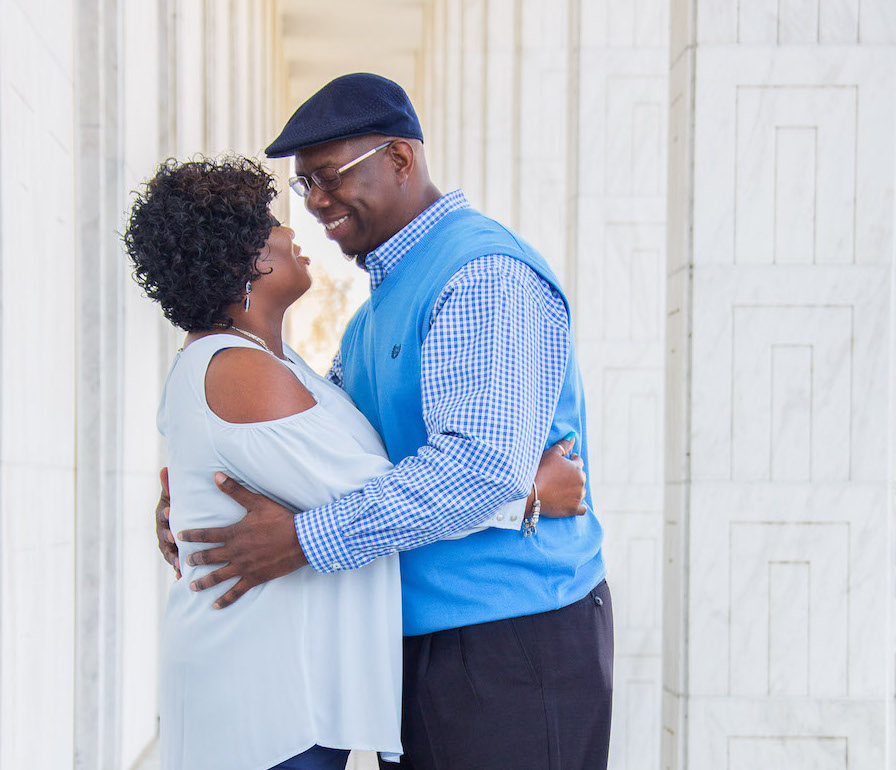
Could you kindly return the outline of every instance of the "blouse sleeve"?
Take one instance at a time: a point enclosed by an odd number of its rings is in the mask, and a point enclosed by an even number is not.
[[[350,429],[335,419],[318,404],[306,411],[276,420],[259,423],[232,424],[210,415],[213,444],[222,464],[236,481],[275,500],[295,512],[307,510],[333,501],[362,487],[372,479],[388,473],[393,467],[386,457],[365,446],[352,434]]]

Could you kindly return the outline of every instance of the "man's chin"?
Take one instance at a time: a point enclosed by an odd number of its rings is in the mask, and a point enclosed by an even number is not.
[[[366,267],[366,254],[358,254],[348,253],[343,250],[343,255],[346,260],[355,262],[358,267],[362,269]]]

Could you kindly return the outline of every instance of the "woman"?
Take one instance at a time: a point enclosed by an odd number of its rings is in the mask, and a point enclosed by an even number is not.
[[[159,428],[168,441],[172,529],[220,526],[239,520],[245,512],[213,485],[217,470],[295,510],[307,510],[339,498],[391,470],[380,438],[341,390],[317,375],[281,339],[284,311],[310,287],[309,261],[293,243],[294,231],[277,223],[268,209],[275,195],[274,179],[253,160],[238,158],[163,164],[134,205],[125,240],[137,280],[171,322],[189,332],[172,365],[159,409]],[[199,546],[181,542],[179,549],[185,578],[172,585],[163,623],[161,674],[161,751],[163,768],[343,768],[350,748],[377,750],[393,756],[400,754],[400,617],[398,564],[395,557],[381,558],[360,569],[325,576],[306,568],[254,588],[228,611],[214,611],[208,599],[189,591],[189,583],[208,569],[186,565],[184,556]],[[568,462],[567,485],[542,490],[545,508],[576,512],[581,479],[577,466]]]

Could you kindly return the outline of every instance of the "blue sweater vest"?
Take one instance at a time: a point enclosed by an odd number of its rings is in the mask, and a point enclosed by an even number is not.
[[[392,463],[397,463],[428,442],[422,414],[421,347],[429,331],[432,309],[445,284],[466,262],[481,256],[500,253],[523,261],[557,289],[569,307],[554,275],[542,256],[507,229],[469,208],[447,214],[402,259],[349,322],[341,346],[345,389],[383,438]],[[523,538],[520,531],[489,529],[459,540],[440,541],[400,554],[401,564],[404,635],[413,635],[557,609],[580,599],[604,577],[605,570],[601,552],[602,530],[593,509],[589,486],[585,502],[589,510],[585,516],[560,519],[541,518],[536,537]],[[587,438],[583,390],[575,352],[571,347],[561,393],[545,447],[575,430],[578,450],[588,471]]]

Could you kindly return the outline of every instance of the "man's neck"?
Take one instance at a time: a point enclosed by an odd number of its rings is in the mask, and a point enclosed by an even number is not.
[[[403,219],[406,221],[382,243],[375,247],[374,251],[389,241],[441,198],[442,194],[434,184],[430,183],[421,192],[417,199],[417,203]],[[361,268],[365,270],[367,254],[348,255],[347,253],[346,258],[355,262]]]

